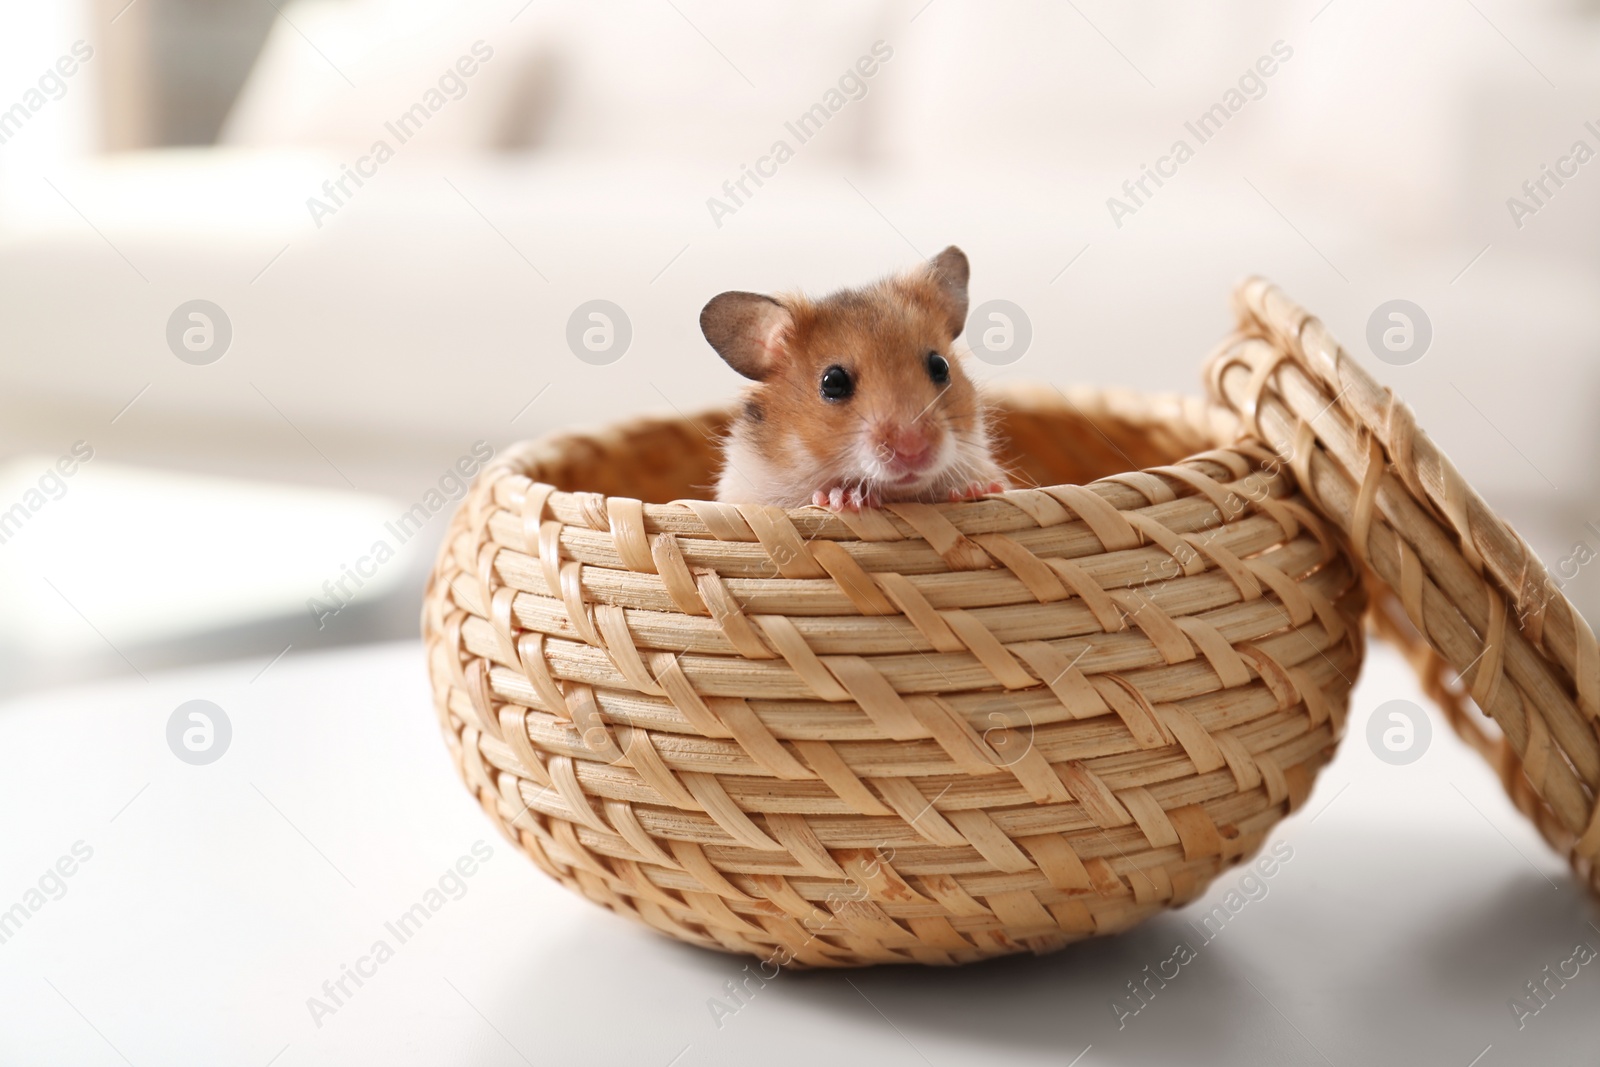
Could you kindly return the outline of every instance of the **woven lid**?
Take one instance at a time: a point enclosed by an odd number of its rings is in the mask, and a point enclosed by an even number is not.
[[[1375,627],[1402,647],[1458,733],[1492,763],[1514,802],[1591,887],[1600,891],[1600,871],[1593,859],[1600,850],[1600,739],[1595,728],[1600,692],[1600,653],[1593,632],[1514,529],[1494,513],[1416,422],[1411,408],[1371,378],[1320,322],[1265,279],[1249,279],[1233,295],[1240,326],[1207,363],[1210,393],[1241,416],[1242,427],[1286,457],[1308,497],[1349,536],[1353,551],[1370,570]],[[1468,699],[1499,726],[1495,731],[1466,709]]]

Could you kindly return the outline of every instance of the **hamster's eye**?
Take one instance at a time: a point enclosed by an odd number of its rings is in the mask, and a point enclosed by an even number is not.
[[[935,351],[931,351],[927,354],[926,361],[927,367],[930,378],[935,384],[942,385],[947,384],[950,379],[950,366],[947,359]]]
[[[833,365],[826,369],[820,380],[820,391],[823,398],[829,401],[841,401],[849,398],[854,392],[855,384],[851,375],[843,366]]]

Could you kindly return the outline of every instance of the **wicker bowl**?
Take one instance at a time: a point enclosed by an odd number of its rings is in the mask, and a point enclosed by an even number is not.
[[[1047,952],[1194,899],[1219,872],[1254,853],[1275,823],[1304,800],[1342,731],[1349,689],[1363,658],[1361,579],[1337,532],[1312,512],[1290,472],[1258,444],[1216,445],[1236,437],[1235,417],[1195,400],[1042,389],[994,397],[1013,469],[1042,486],[954,505],[897,505],[858,514],[727,505],[692,499],[711,483],[726,411],[545,438],[498,456],[456,514],[427,590],[423,623],[438,718],[459,771],[492,820],[549,875],[595,901],[679,939],[788,966],[961,963],[1021,951]]]

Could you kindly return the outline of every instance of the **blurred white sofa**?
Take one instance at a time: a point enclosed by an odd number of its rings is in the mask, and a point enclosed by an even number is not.
[[[1248,1],[1153,13],[1109,4],[932,0],[721,5],[708,0],[438,4],[406,0],[300,0],[286,5],[218,147],[0,166],[0,275],[7,347],[0,387],[15,402],[0,429],[4,449],[52,451],[76,438],[103,440],[119,459],[412,495],[463,447],[646,410],[690,409],[730,398],[740,382],[700,341],[695,318],[706,298],[725,288],[833,287],[905,265],[954,241],[972,255],[974,299],[1009,298],[1032,316],[1035,340],[1024,360],[980,374],[1197,391],[1199,361],[1227,327],[1226,293],[1240,275],[1266,272],[1324,317],[1361,357],[1368,313],[1390,297],[1416,300],[1434,319],[1434,349],[1413,367],[1377,367],[1492,496],[1591,498],[1600,277],[1592,250],[1600,172],[1554,207],[1541,234],[1510,229],[1487,161],[1507,171],[1481,101],[1545,91],[1543,81],[1470,11],[1426,26],[1429,48],[1394,64],[1396,44],[1373,20],[1413,33],[1421,16],[1335,5],[1319,13]],[[1227,124],[1118,227],[1106,206],[1279,43],[1293,52]],[[1551,4],[1495,12],[1497,23],[1570,84],[1581,79],[1596,36],[1582,8]],[[632,347],[607,367],[579,361],[565,343],[568,316],[595,297],[615,301],[632,320]],[[233,325],[230,351],[208,367],[180,362],[165,339],[172,310],[195,297],[221,305]],[[795,151],[729,213],[710,208],[781,140]],[[787,124],[833,97],[844,100],[802,145]],[[439,98],[401,144],[391,125]],[[393,158],[369,161],[381,139]],[[879,51],[870,78],[856,66]]]

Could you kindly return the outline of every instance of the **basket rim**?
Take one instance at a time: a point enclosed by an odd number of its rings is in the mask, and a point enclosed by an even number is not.
[[[1240,415],[1242,430],[1263,442],[1271,440],[1261,421],[1270,416],[1298,445],[1315,443],[1354,489],[1353,507],[1323,506],[1317,496],[1312,456],[1294,456],[1303,489],[1347,535],[1384,597],[1374,604],[1377,629],[1408,653],[1427,690],[1462,736],[1492,763],[1516,804],[1597,891],[1600,875],[1593,862],[1600,849],[1600,761],[1594,726],[1600,714],[1600,647],[1590,626],[1514,527],[1494,511],[1419,424],[1410,406],[1362,367],[1317,318],[1265,278],[1249,277],[1236,286],[1233,299],[1239,328],[1207,361],[1208,393]],[[1474,588],[1441,580],[1438,587],[1466,621],[1489,614],[1485,627],[1469,622],[1479,644],[1448,649],[1423,607],[1423,582],[1464,565],[1477,579]],[[1555,698],[1546,686],[1520,684],[1506,672],[1522,640],[1561,688]],[[1394,531],[1413,558],[1382,570],[1369,559],[1377,530]],[[1465,707],[1468,698],[1501,727],[1501,737],[1487,734]],[[1516,688],[1526,718],[1499,705],[1502,683]],[[1407,515],[1393,511],[1391,495],[1396,485],[1421,510]],[[1251,342],[1266,342],[1275,352],[1259,359],[1245,351]],[[1321,411],[1307,415],[1306,398],[1314,394]]]
[[[797,508],[722,503],[709,499],[680,498],[665,502],[649,502],[626,496],[559,488],[535,474],[541,463],[580,442],[605,448],[657,427],[689,425],[698,428],[705,422],[733,414],[737,405],[729,403],[686,413],[643,415],[598,427],[559,430],[513,444],[496,455],[475,480],[470,508],[476,515],[493,506],[571,519],[586,516],[597,529],[621,523],[637,525],[643,534],[667,532],[683,537],[725,540],[759,540],[749,520],[782,516],[808,539],[891,541],[926,537],[927,516],[942,527],[945,522],[962,534],[1007,532],[1042,525],[1038,516],[1060,510],[1061,500],[1055,491],[1107,484],[1149,469],[1130,461],[1128,469],[1088,481],[1017,488],[967,501],[926,503],[889,503],[880,508],[838,514],[813,505]],[[1212,462],[1241,478],[1244,473],[1234,456],[1268,459],[1267,453],[1239,435],[1240,419],[1225,406],[1201,397],[1173,392],[1145,393],[1123,387],[1057,386],[1031,382],[1006,382],[984,387],[982,396],[991,407],[1045,413],[1055,410],[1078,417],[1092,428],[1097,418],[1117,418],[1180,427],[1200,440],[1235,442],[1226,447],[1201,448],[1174,463]]]

